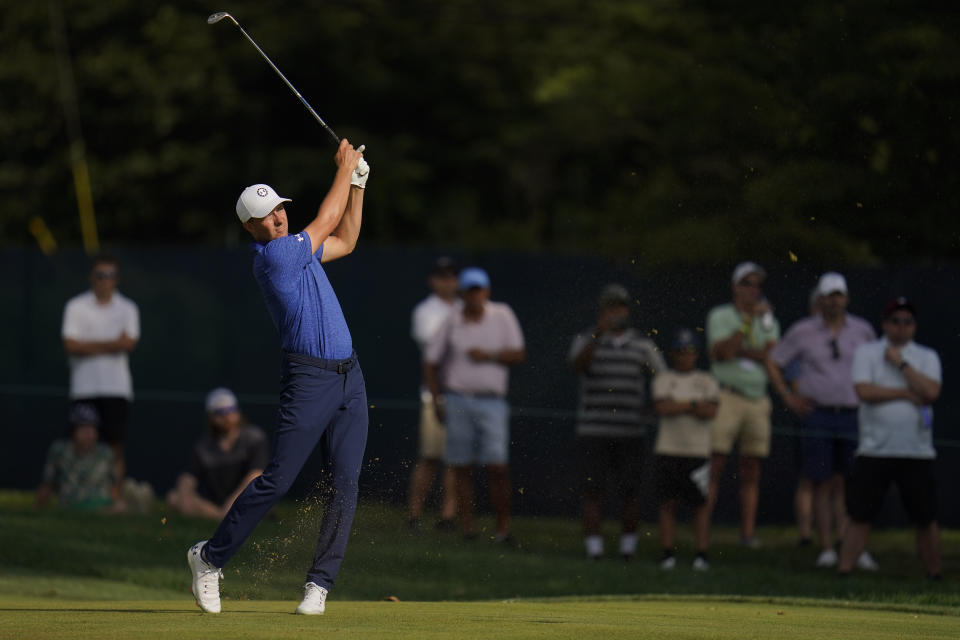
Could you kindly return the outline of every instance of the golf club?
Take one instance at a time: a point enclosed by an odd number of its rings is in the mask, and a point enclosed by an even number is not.
[[[310,113],[317,121],[334,139],[339,145],[340,139],[338,135],[328,126],[271,60],[265,53],[240,25],[234,17],[227,12],[218,12],[209,16],[207,19],[208,24],[214,24],[226,18],[232,22],[257,50],[288,87],[300,100]]]

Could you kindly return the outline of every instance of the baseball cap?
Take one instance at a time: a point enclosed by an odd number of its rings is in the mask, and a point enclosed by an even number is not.
[[[617,284],[607,284],[601,291],[599,298],[599,303],[601,307],[616,305],[629,305],[631,301],[630,295],[627,289],[621,285]]]
[[[469,267],[462,270],[459,277],[459,289],[464,290],[475,287],[486,288],[490,288],[490,282],[489,277],[485,270],[477,267]]]
[[[99,427],[100,423],[100,418],[99,413],[94,405],[89,403],[77,403],[71,406],[69,413],[69,423],[73,425],[87,424]]]
[[[271,186],[264,184],[254,184],[244,189],[237,202],[236,211],[241,222],[245,222],[252,218],[263,218],[270,214],[277,205],[283,202],[291,202],[290,199],[279,196]]]
[[[734,270],[732,276],[732,280],[733,284],[738,284],[745,278],[752,273],[756,273],[762,278],[766,278],[766,273],[764,269],[756,263],[749,261],[745,261],[737,265]]]
[[[817,287],[817,294],[820,296],[826,296],[836,292],[846,295],[848,293],[847,284],[844,276],[836,272],[826,272],[820,278]]]
[[[916,309],[912,302],[905,297],[901,296],[890,301],[887,305],[885,309],[883,318],[885,319],[889,317],[897,311],[902,310],[909,311],[916,318]]]
[[[237,409],[238,403],[235,395],[229,389],[222,387],[218,387],[209,392],[206,397],[205,408],[207,413]]]
[[[432,276],[455,276],[457,272],[456,262],[451,257],[445,256],[441,256],[434,260],[430,268],[429,274]]]
[[[693,347],[700,348],[700,339],[696,332],[686,328],[680,328],[675,334],[670,348],[677,350],[693,346]]]

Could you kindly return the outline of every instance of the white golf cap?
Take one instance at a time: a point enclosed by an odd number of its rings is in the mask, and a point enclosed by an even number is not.
[[[819,296],[825,296],[837,292],[841,293],[845,295],[848,293],[847,284],[844,276],[836,272],[826,272],[821,276],[817,286],[817,292]]]
[[[749,275],[753,273],[757,274],[762,278],[766,278],[766,273],[764,269],[754,262],[746,261],[747,262],[742,262],[735,267],[732,276],[732,284],[738,284]]]
[[[291,202],[290,198],[285,198],[278,195],[273,188],[265,184],[254,184],[243,190],[237,202],[236,211],[241,222],[245,222],[252,218],[263,218],[269,215],[281,202]]]
[[[218,387],[209,392],[206,398],[205,405],[205,410],[209,413],[220,411],[235,410],[238,406],[237,398],[229,389],[222,387]]]

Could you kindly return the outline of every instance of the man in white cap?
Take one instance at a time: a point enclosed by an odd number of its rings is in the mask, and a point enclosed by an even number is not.
[[[786,405],[801,421],[803,432],[801,444],[801,475],[813,484],[815,522],[821,551],[816,561],[817,567],[834,567],[839,559],[833,543],[842,535],[847,520],[844,496],[845,479],[852,470],[857,441],[857,412],[859,401],[853,384],[851,371],[854,353],[860,345],[876,340],[876,332],[866,320],[847,312],[849,299],[846,279],[836,271],[822,274],[816,289],[818,313],[795,322],[772,351],[767,366],[771,384]],[[783,370],[795,360],[798,364],[799,374],[795,389],[784,381]],[[863,569],[877,569],[876,561],[865,551],[857,563]]]
[[[269,444],[265,434],[260,428],[247,422],[240,410],[236,396],[227,388],[219,387],[208,393],[205,403],[206,432],[193,446],[187,468],[178,478],[175,488],[168,493],[166,501],[171,508],[186,515],[222,519],[239,495],[253,479],[261,474],[269,459]]]
[[[739,448],[739,480],[741,545],[752,548],[760,545],[754,535],[759,497],[760,462],[769,455],[771,432],[771,401],[767,394],[766,357],[780,335],[779,324],[762,296],[762,288],[766,275],[763,268],[752,262],[742,262],[734,269],[732,277],[733,302],[713,308],[707,316],[706,329],[709,354],[712,361],[711,372],[721,387],[718,411],[713,425],[711,467],[708,507],[711,514],[717,501],[719,484],[726,461],[736,442]]]
[[[291,202],[263,183],[245,188],[237,203],[237,213],[243,225],[255,240],[253,271],[280,337],[283,354],[281,370],[281,399],[272,455],[263,473],[251,482],[235,501],[210,540],[198,542],[186,554],[193,577],[192,589],[198,604],[204,612],[218,613],[221,608],[219,585],[223,566],[239,549],[261,519],[289,489],[312,451],[321,442],[330,485],[313,564],[307,575],[303,600],[295,611],[300,614],[323,614],[328,590],[332,586],[343,559],[356,506],[357,484],[367,437],[368,419],[365,385],[343,312],[321,264],[353,252],[360,231],[364,188],[370,172],[361,151],[343,139],[334,158],[338,172],[315,217],[302,232],[289,236],[284,202]]]

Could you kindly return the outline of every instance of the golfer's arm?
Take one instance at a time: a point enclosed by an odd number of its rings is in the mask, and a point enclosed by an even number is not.
[[[332,185],[318,210],[316,217],[304,229],[311,241],[311,252],[315,253],[340,223],[345,211],[349,197],[352,169],[348,169],[345,165],[341,165],[338,169]],[[325,247],[325,253],[329,247]]]
[[[324,248],[321,258],[321,262],[326,262],[340,258],[351,253],[356,246],[360,231],[362,220],[362,212],[364,189],[356,187],[350,187],[345,212],[336,228],[324,241]]]

